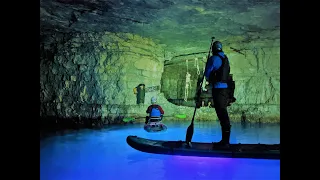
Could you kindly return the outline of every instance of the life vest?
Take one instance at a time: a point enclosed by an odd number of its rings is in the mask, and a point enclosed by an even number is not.
[[[227,83],[228,87],[229,103],[229,105],[237,100],[236,99],[234,96],[235,86],[235,81],[233,80],[233,76],[234,75],[230,74],[230,66],[228,58],[225,54],[223,58],[221,55],[217,54],[214,54],[218,56],[219,56],[222,61],[222,64],[220,68],[216,71],[211,73],[210,76],[209,80],[213,85],[217,82]]]
[[[160,117],[161,115],[161,111],[159,110],[159,106],[157,105],[152,105],[152,108],[150,113],[150,117]]]
[[[223,58],[222,56],[218,54],[214,54],[214,55],[219,56],[222,61],[221,67],[218,70],[211,72],[209,79],[210,83],[215,84],[217,82],[228,83],[228,81],[230,73],[230,66],[228,58],[225,54]]]

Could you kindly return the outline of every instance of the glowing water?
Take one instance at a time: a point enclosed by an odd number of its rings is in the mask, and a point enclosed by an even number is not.
[[[146,138],[164,140],[184,140],[188,123],[166,123],[168,130],[162,133],[148,133],[143,130],[143,125],[134,125],[118,126],[111,128],[98,131],[96,130],[83,130],[73,134],[48,138],[40,142],[40,180],[129,180],[133,179],[142,180],[230,180],[236,180],[240,179],[245,180],[275,180],[280,179],[280,160],[233,159],[225,158],[213,158],[191,157],[150,154],[137,151],[126,144],[126,137],[129,135],[135,135]],[[280,130],[279,125],[248,125],[244,127],[239,124],[235,124],[232,128],[230,143],[280,143]],[[193,141],[204,142],[218,141],[221,137],[220,133],[220,129],[216,122],[206,123],[196,123]]]

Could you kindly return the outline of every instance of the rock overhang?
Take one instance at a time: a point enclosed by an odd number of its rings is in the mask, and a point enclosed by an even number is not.
[[[137,34],[143,37],[151,38],[156,42],[164,45],[165,49],[170,52],[171,56],[196,52],[207,51],[210,41],[213,36],[227,44],[238,43],[242,41],[248,41],[254,36],[261,39],[266,38],[271,38],[278,39],[280,36],[280,0],[260,0],[258,1],[248,0],[185,0],[92,0],[40,0],[40,29],[42,35],[49,34],[56,32],[65,33],[81,33],[102,32],[106,31],[111,32],[121,32]]]

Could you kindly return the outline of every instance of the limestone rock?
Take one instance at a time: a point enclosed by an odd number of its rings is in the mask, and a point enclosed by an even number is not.
[[[41,0],[40,6],[40,116],[55,116],[96,118],[100,117],[110,123],[120,120],[122,116],[143,116],[152,96],[157,96],[159,102],[163,105],[168,116],[173,116],[177,113],[186,113],[190,121],[193,112],[194,98],[198,80],[202,75],[207,55],[212,36],[223,43],[225,51],[230,59],[231,70],[236,82],[235,95],[238,101],[229,108],[231,117],[236,121],[241,112],[245,111],[250,119],[264,119],[268,118],[280,120],[280,14],[279,1],[271,0],[262,1],[206,0],[200,1],[190,0],[116,1],[75,1],[61,0],[55,1]],[[136,105],[137,97],[133,89],[140,84],[146,84],[145,104]],[[212,108],[201,108],[197,111],[196,119],[216,119],[215,114]],[[188,98],[187,105],[192,107],[177,106],[171,103],[167,99],[183,99]],[[191,75],[188,87],[186,77],[187,72]],[[186,67],[186,58],[190,64]],[[195,57],[199,60],[196,64]]]
[[[163,63],[159,54],[154,54],[158,48],[151,40],[127,34],[118,34],[106,33],[98,37],[94,34],[80,35],[80,37],[70,39],[64,46],[60,46],[61,50],[58,50],[53,59],[49,59],[45,56],[41,62],[49,62],[53,61],[53,63],[41,63],[41,69],[47,69],[51,71],[41,70],[41,102],[50,101],[56,105],[46,107],[41,114],[46,116],[46,109],[55,111],[58,116],[78,117],[80,115],[86,117],[96,117],[98,116],[105,117],[111,114],[116,114],[123,113],[123,108],[127,106],[136,104],[136,97],[131,90],[141,83],[146,84],[147,87],[160,86],[160,82],[163,69]],[[69,45],[79,42],[84,43],[80,46],[72,46],[74,54],[63,51],[70,47]],[[143,53],[140,48],[130,49],[126,49],[127,46],[132,47],[137,43],[144,48]],[[156,92],[147,92],[146,99],[154,95]],[[103,107],[112,105],[114,108],[105,108]],[[119,49],[125,49],[119,54]],[[73,104],[73,111],[69,108]],[[96,105],[99,108],[91,108]],[[93,36],[97,39],[88,38]]]

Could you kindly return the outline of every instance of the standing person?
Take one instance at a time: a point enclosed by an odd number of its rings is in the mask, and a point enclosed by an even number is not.
[[[230,68],[229,61],[222,49],[222,43],[218,41],[215,41],[212,46],[212,56],[208,60],[204,75],[205,75],[206,81],[210,83],[210,87],[212,88],[213,104],[218,118],[220,122],[222,134],[222,138],[220,142],[215,142],[213,146],[220,146],[229,147],[229,142],[231,130],[231,126],[227,108],[229,104],[231,96],[229,98],[228,80],[230,75]]]

